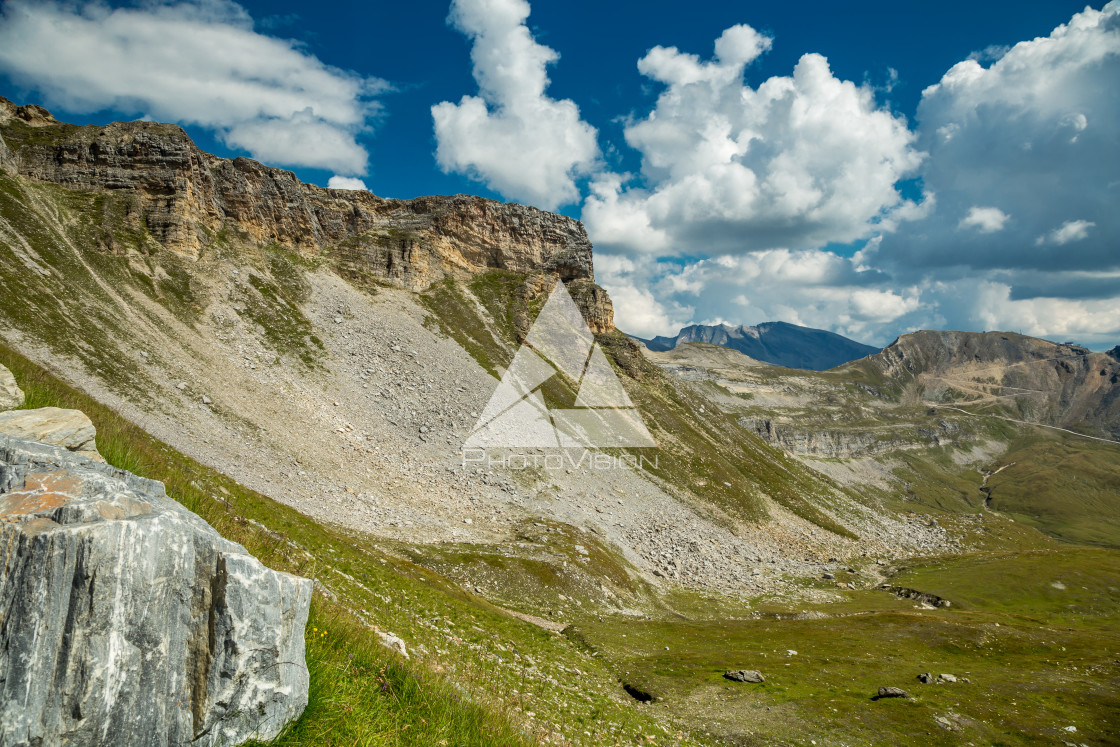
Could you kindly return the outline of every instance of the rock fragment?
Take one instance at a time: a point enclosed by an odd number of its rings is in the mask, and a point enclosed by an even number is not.
[[[887,686],[878,688],[878,694],[875,699],[888,698],[908,698],[911,696],[904,690],[898,687]]]
[[[10,370],[0,364],[0,411],[13,409],[22,406],[25,399],[24,394],[17,384]]]
[[[269,740],[305,709],[309,678],[304,657],[304,633],[313,583],[308,580],[271,570],[165,494],[163,484],[78,457],[61,448],[9,438],[0,442],[0,555],[8,560],[0,568],[0,608],[6,611],[0,633],[0,745],[237,745],[250,739]]]
[[[760,671],[754,670],[730,670],[723,673],[725,678],[733,681],[751,683],[764,683],[764,677]]]

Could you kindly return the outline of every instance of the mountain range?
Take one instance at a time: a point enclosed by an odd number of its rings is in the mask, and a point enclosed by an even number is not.
[[[683,343],[698,342],[714,344],[734,349],[755,360],[789,368],[815,370],[826,370],[877,352],[879,348],[863,344],[829,331],[810,328],[779,321],[750,326],[714,325],[690,325],[683,328],[673,337],[659,336],[642,341],[651,351],[668,351]]]

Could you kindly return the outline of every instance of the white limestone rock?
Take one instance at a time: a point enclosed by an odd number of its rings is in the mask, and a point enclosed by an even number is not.
[[[313,582],[266,568],[239,545],[224,539],[200,518],[166,496],[163,485],[76,455],[61,448],[14,439],[0,439],[0,656],[0,745],[21,745],[237,745],[251,738],[270,739],[307,704],[308,676],[304,655],[304,634]]]

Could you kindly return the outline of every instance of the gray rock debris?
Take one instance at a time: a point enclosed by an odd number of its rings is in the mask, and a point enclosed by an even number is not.
[[[24,394],[17,384],[14,377],[8,369],[0,364],[0,411],[8,410],[22,406],[24,402]]]
[[[312,590],[311,581],[271,570],[166,495],[163,485],[87,459],[60,448],[14,439],[0,439],[0,617],[0,745],[235,745],[252,738],[269,739],[307,706],[308,675],[304,657],[304,632]]]
[[[45,407],[31,410],[17,410],[0,413],[0,435],[32,441],[60,447],[97,461],[104,461],[96,449],[96,429],[88,417],[81,411],[54,407]]]

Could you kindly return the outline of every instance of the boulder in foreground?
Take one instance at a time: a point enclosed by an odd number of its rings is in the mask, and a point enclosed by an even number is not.
[[[236,745],[250,738],[269,739],[307,706],[308,674],[304,657],[304,632],[312,589],[311,581],[268,569],[238,545],[223,538],[200,518],[166,496],[163,485],[76,455],[62,448],[13,439],[0,439],[0,704],[0,745]]]

